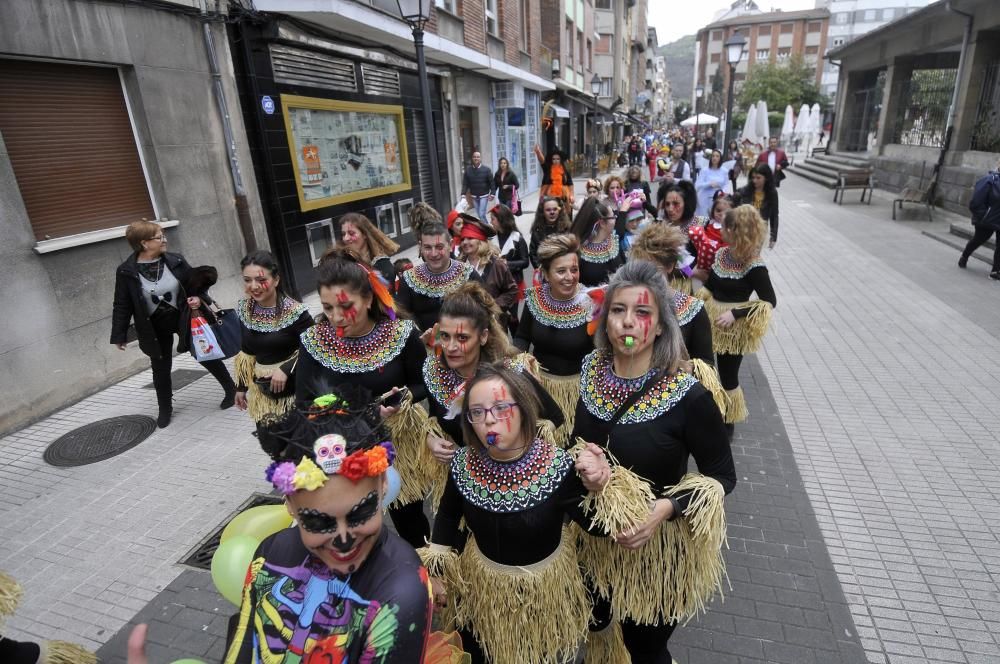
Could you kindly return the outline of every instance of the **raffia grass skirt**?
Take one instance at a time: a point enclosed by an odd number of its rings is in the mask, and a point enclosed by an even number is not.
[[[725,419],[728,407],[727,392],[722,386],[716,368],[702,360],[694,358],[690,360],[692,365],[692,371],[695,377],[712,395],[716,404]]]
[[[716,301],[707,289],[702,288],[694,295],[703,300],[712,325],[713,347],[716,354],[743,355],[758,352],[770,322],[773,310],[770,303],[762,300],[756,300],[734,303]],[[715,320],[728,311],[737,309],[750,309],[748,316],[736,320],[732,326],[724,329],[717,326]]]
[[[553,436],[555,444],[560,447],[565,448],[569,445],[569,438],[573,428],[577,403],[580,395],[580,375],[559,376],[540,370],[539,381],[557,403],[564,417],[564,424],[556,429]]]
[[[36,642],[40,649],[38,664],[97,664],[97,657],[77,644],[61,641]],[[16,610],[23,596],[23,589],[14,578],[0,571],[0,627],[5,618],[12,616]]]
[[[396,458],[393,465],[400,474],[401,488],[398,496],[390,507],[398,507],[422,500],[440,483],[442,492],[447,467],[436,461],[426,444],[427,433],[435,433],[441,435],[436,423],[423,408],[412,403],[412,398],[407,398],[398,412],[385,421],[396,450]]]
[[[618,620],[628,618],[639,624],[654,625],[686,620],[705,609],[706,604],[716,593],[721,592],[725,569],[721,548],[726,538],[726,529],[722,487],[715,479],[690,472],[666,492],[667,497],[690,492],[692,496],[683,518],[661,523],[653,537],[639,550],[627,550],[610,539],[593,537],[577,529],[579,559],[589,581],[600,597],[611,603],[613,619]]]
[[[584,664],[631,664],[631,658],[624,644],[620,623],[613,621],[605,629],[590,633],[587,640]]]
[[[257,362],[254,356],[239,352],[234,359],[234,366],[237,384],[247,386],[247,412],[256,424],[263,420],[281,416],[293,407],[295,402],[294,394],[276,399],[266,395],[254,381],[255,378],[262,378],[269,377],[277,369],[291,358],[286,358],[280,362],[273,364],[262,364]]]
[[[589,601],[570,533],[564,528],[559,547],[545,559],[527,566],[506,566],[490,560],[482,555],[471,536],[458,560],[458,574],[461,579],[461,587],[455,598],[455,615],[458,626],[471,630],[491,664],[562,664],[572,660],[587,636],[590,613]]]

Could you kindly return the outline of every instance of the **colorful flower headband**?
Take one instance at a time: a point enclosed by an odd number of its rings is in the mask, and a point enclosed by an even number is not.
[[[317,461],[305,456],[298,464],[288,461],[272,463],[266,470],[265,476],[279,492],[286,496],[299,490],[312,491],[323,486],[330,475],[339,474],[354,482],[364,477],[375,477],[384,473],[395,460],[395,451],[391,441],[384,441],[371,448],[362,450],[346,455],[346,439],[339,434],[328,434],[318,438],[314,445]]]

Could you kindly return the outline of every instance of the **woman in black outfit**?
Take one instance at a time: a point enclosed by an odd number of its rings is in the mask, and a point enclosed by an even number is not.
[[[533,267],[537,268],[539,264],[537,253],[540,243],[550,235],[569,232],[571,225],[571,220],[564,200],[554,197],[542,197],[536,210],[534,221],[530,230],[529,259]]]
[[[767,164],[758,164],[749,172],[749,183],[734,196],[734,207],[744,204],[752,205],[767,224],[770,230],[769,248],[774,248],[778,236],[779,214],[778,193],[774,183],[773,173]]]
[[[617,217],[607,204],[594,198],[587,198],[574,219],[570,232],[576,236],[580,242],[580,282],[586,286],[595,286],[607,283],[610,277],[624,262],[624,257],[621,252],[620,238],[615,229]]]
[[[511,171],[508,159],[501,157],[498,163],[498,167],[494,177],[494,182],[499,203],[508,208],[510,208],[515,187],[519,189],[520,185],[517,176]],[[519,205],[518,216],[522,213]]]
[[[723,155],[723,161],[733,160],[736,162],[733,169],[729,171],[729,178],[731,182],[733,192],[737,192],[737,180],[743,169],[743,156],[739,148],[738,142],[735,139],[730,141],[728,146]]]
[[[207,292],[207,285],[197,285],[191,280],[196,273],[181,255],[166,252],[167,240],[163,230],[158,224],[144,220],[131,223],[126,230],[126,238],[134,253],[117,268],[110,343],[125,351],[129,324],[133,320],[141,349],[150,359],[158,405],[157,427],[163,428],[169,425],[172,413],[172,393],[171,376],[173,335],[178,334],[177,352],[189,351],[191,309],[207,308],[212,301]],[[222,359],[201,362],[226,391],[219,408],[226,409],[235,404],[236,386]]]
[[[260,250],[247,255],[240,263],[246,297],[238,302],[236,309],[241,325],[241,352],[234,360],[237,382],[236,404],[239,409],[248,411],[254,422],[259,423],[266,418],[282,415],[294,405],[294,391],[289,382],[290,378],[280,366],[289,361],[299,348],[299,336],[314,323],[305,305],[289,298],[282,288],[279,267],[270,252]]]
[[[497,240],[500,247],[499,257],[505,261],[508,269],[514,278],[518,286],[518,302],[524,299],[525,290],[524,271],[529,266],[529,254],[527,244],[517,229],[515,217],[508,206],[500,204],[493,207],[489,213],[491,225],[497,232]],[[512,335],[516,333],[518,322],[517,304],[509,309],[508,328]]]
[[[725,538],[723,495],[733,491],[737,478],[723,420],[713,397],[691,374],[676,317],[672,313],[667,281],[654,263],[632,259],[614,275],[605,295],[605,306],[595,334],[595,350],[584,359],[573,437],[604,445],[619,464],[644,479],[656,498],[649,519],[629,536],[614,541],[582,535],[580,560],[598,599],[587,652],[594,662],[621,661],[610,654],[619,633],[634,664],[670,664],[668,641],[679,621],[697,612],[720,589],[725,574],[719,549]],[[693,457],[699,473],[687,473],[689,456]],[[605,629],[619,622],[622,631]]]
[[[361,214],[352,212],[342,216],[339,221],[341,245],[352,251],[372,267],[376,269],[383,278],[386,284],[393,284],[395,280],[395,271],[390,257],[399,251],[399,246],[374,225],[367,217]]]

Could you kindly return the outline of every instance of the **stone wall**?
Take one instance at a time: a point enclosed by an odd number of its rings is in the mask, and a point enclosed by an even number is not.
[[[935,148],[915,148],[907,146],[886,145],[883,155],[873,158],[877,187],[896,192],[903,188],[911,177],[920,178],[922,173],[924,183],[928,182],[938,158],[939,150]],[[979,161],[989,161],[976,156],[989,153],[960,153],[949,153],[938,179],[936,205],[963,215],[968,214],[968,204],[974,183],[991,168],[995,168],[997,154],[993,156],[993,166],[981,167],[977,165]]]

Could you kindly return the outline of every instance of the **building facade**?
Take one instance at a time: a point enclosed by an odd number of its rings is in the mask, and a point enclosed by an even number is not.
[[[817,0],[817,6],[827,9],[830,13],[827,44],[829,49],[837,48],[869,32],[933,2],[933,0]],[[824,65],[820,91],[832,98],[836,95],[839,73],[835,64],[827,60]]]
[[[150,364],[134,342],[123,353],[109,343],[116,267],[132,253],[123,236],[126,224],[142,218],[160,221],[170,250],[182,253],[192,265],[215,265],[220,279],[212,294],[220,303],[232,306],[242,290],[238,264],[248,247],[268,245],[222,17],[201,12],[201,2],[162,2],[155,6],[51,0],[7,0],[0,11],[0,76],[7,101],[0,110],[0,251],[7,269],[7,286],[0,298],[9,314],[0,323],[0,372],[7,378],[0,387],[0,433],[17,428],[81,398]],[[218,100],[228,102],[228,126]],[[149,389],[149,410],[156,401]]]

